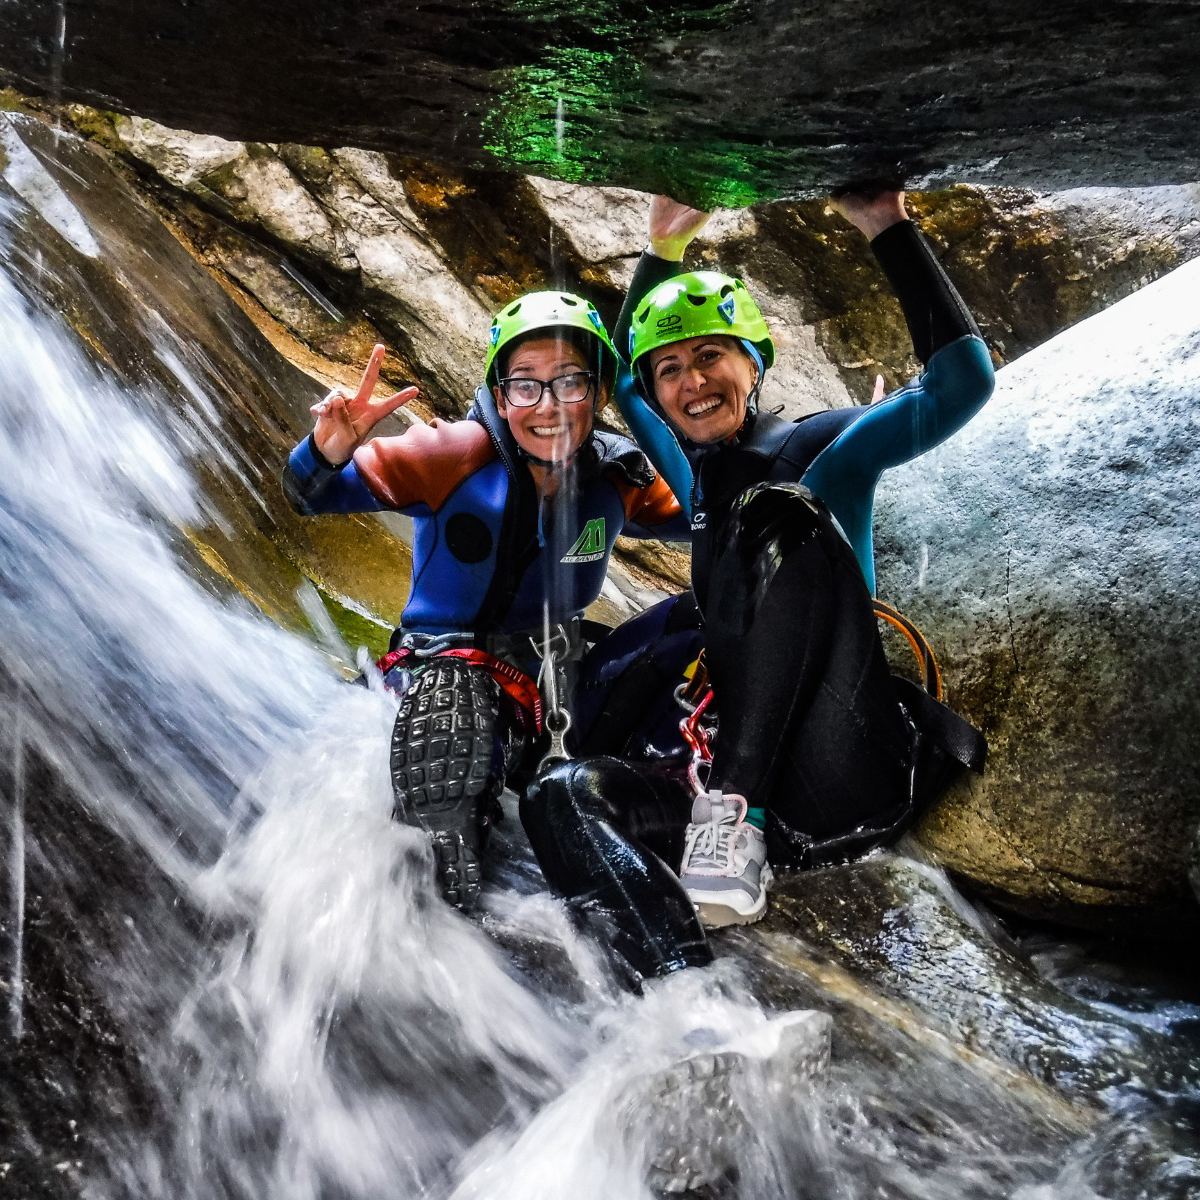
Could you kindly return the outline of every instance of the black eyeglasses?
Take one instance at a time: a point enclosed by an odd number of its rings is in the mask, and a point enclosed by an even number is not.
[[[591,393],[596,377],[593,372],[571,372],[547,381],[526,377],[506,377],[499,381],[507,402],[514,407],[532,407],[539,403],[544,392],[548,389],[556,401],[566,404],[575,404],[586,400]]]

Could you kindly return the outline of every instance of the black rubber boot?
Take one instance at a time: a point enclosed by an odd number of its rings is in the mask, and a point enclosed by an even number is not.
[[[404,696],[394,726],[391,745],[391,771],[395,801],[394,818],[427,830],[432,838],[438,886],[446,902],[464,911],[472,911],[478,903],[481,885],[481,861],[491,823],[493,805],[503,785],[502,756],[498,754],[496,731],[500,687],[487,673],[457,660],[441,660],[423,669]]]

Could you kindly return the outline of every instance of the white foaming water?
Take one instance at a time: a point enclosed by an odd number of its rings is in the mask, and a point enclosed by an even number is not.
[[[24,807],[25,801],[23,707],[17,695],[12,722],[12,808],[10,828],[9,873],[11,911],[9,915],[12,940],[8,980],[10,1033],[14,1042],[21,1042],[24,1026],[24,946],[25,924],[25,850]]]

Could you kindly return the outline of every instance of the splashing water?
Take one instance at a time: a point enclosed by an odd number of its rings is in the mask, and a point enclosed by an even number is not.
[[[12,806],[10,836],[11,954],[9,977],[9,1004],[10,1032],[13,1042],[20,1042],[23,1036],[24,1011],[25,858],[24,810],[25,806],[23,708],[18,695],[12,725]]]
[[[59,111],[61,106],[66,55],[67,25],[66,0],[56,0],[55,11],[56,18],[51,73],[51,86],[50,95],[54,111],[53,134],[56,148],[62,133]]]
[[[386,741],[396,707],[388,696],[338,682],[315,651],[248,608],[201,585],[176,551],[182,530],[209,515],[184,466],[184,448],[220,410],[164,334],[158,352],[179,358],[180,394],[203,414],[195,423],[172,421],[92,368],[60,324],[31,310],[0,271],[0,700],[14,734],[3,797],[11,799],[9,1012],[29,1046],[37,957],[20,939],[34,876],[81,963],[78,986],[105,1010],[105,1035],[121,1044],[137,1086],[121,1102],[87,1108],[87,1195],[198,1199],[278,1197],[282,1200],[423,1195],[455,1199],[650,1197],[654,1080],[675,1063],[769,1029],[752,968],[727,962],[648,985],[642,998],[620,991],[601,948],[579,936],[564,906],[544,894],[510,818],[498,841],[508,876],[490,881],[481,920],[468,922],[436,900],[425,839],[392,821]],[[708,1195],[872,1197],[1083,1197],[1093,1148],[950,1065],[922,1060],[900,1034],[874,1059],[847,1035],[824,1084],[739,1085],[744,1132],[731,1151],[734,1170]],[[779,986],[774,1007],[826,1006],[824,997]],[[48,1136],[29,1113],[24,1145]],[[238,457],[212,437],[233,471]]]
[[[0,425],[0,619],[5,707],[19,692],[28,714],[20,738],[52,778],[61,819],[113,832],[127,868],[162,878],[168,898],[120,913],[115,894],[99,907],[114,914],[95,939],[120,942],[89,964],[92,981],[139,1062],[156,1116],[111,1122],[97,1138],[105,1161],[93,1184],[102,1192],[143,1196],[361,1196],[447,1190],[471,1151],[472,1171],[521,1177],[505,1145],[573,1080],[580,1096],[594,1089],[581,1078],[589,1050],[611,1037],[611,1022],[636,1002],[618,991],[595,949],[581,945],[559,906],[540,897],[500,899],[486,921],[508,938],[557,947],[585,996],[569,1004],[530,986],[484,932],[435,900],[427,845],[417,833],[393,822],[386,752],[392,699],[338,682],[313,651],[235,601],[217,599],[196,584],[172,551],[180,527],[203,518],[203,506],[170,442],[179,430],[152,423],[145,406],[95,372],[63,331],[35,314],[0,275],[0,346],[6,414]],[[560,1162],[558,1176],[587,1175],[599,1152],[622,1178],[638,1176],[639,1162],[592,1130],[577,1162]],[[46,872],[78,876],[90,866],[85,844],[73,838]],[[743,998],[723,1001],[728,1025],[760,1011]],[[693,1019],[684,1005],[659,1031],[688,1029]],[[90,929],[87,911],[67,914]]]

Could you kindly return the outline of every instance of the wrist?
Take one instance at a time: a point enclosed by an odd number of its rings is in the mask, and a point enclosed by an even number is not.
[[[331,444],[332,439],[326,439],[324,445],[318,443],[315,431],[309,435],[309,444],[314,460],[322,467],[328,470],[335,471],[339,470],[347,464],[353,456],[354,446],[344,456],[338,453],[339,447]]]
[[[651,239],[646,248],[647,252],[665,261],[676,263],[681,263],[690,240],[690,238],[681,242],[675,239]]]
[[[898,225],[912,223],[906,214],[897,216],[891,215],[876,218],[859,226],[869,242],[874,242],[880,235]]]

